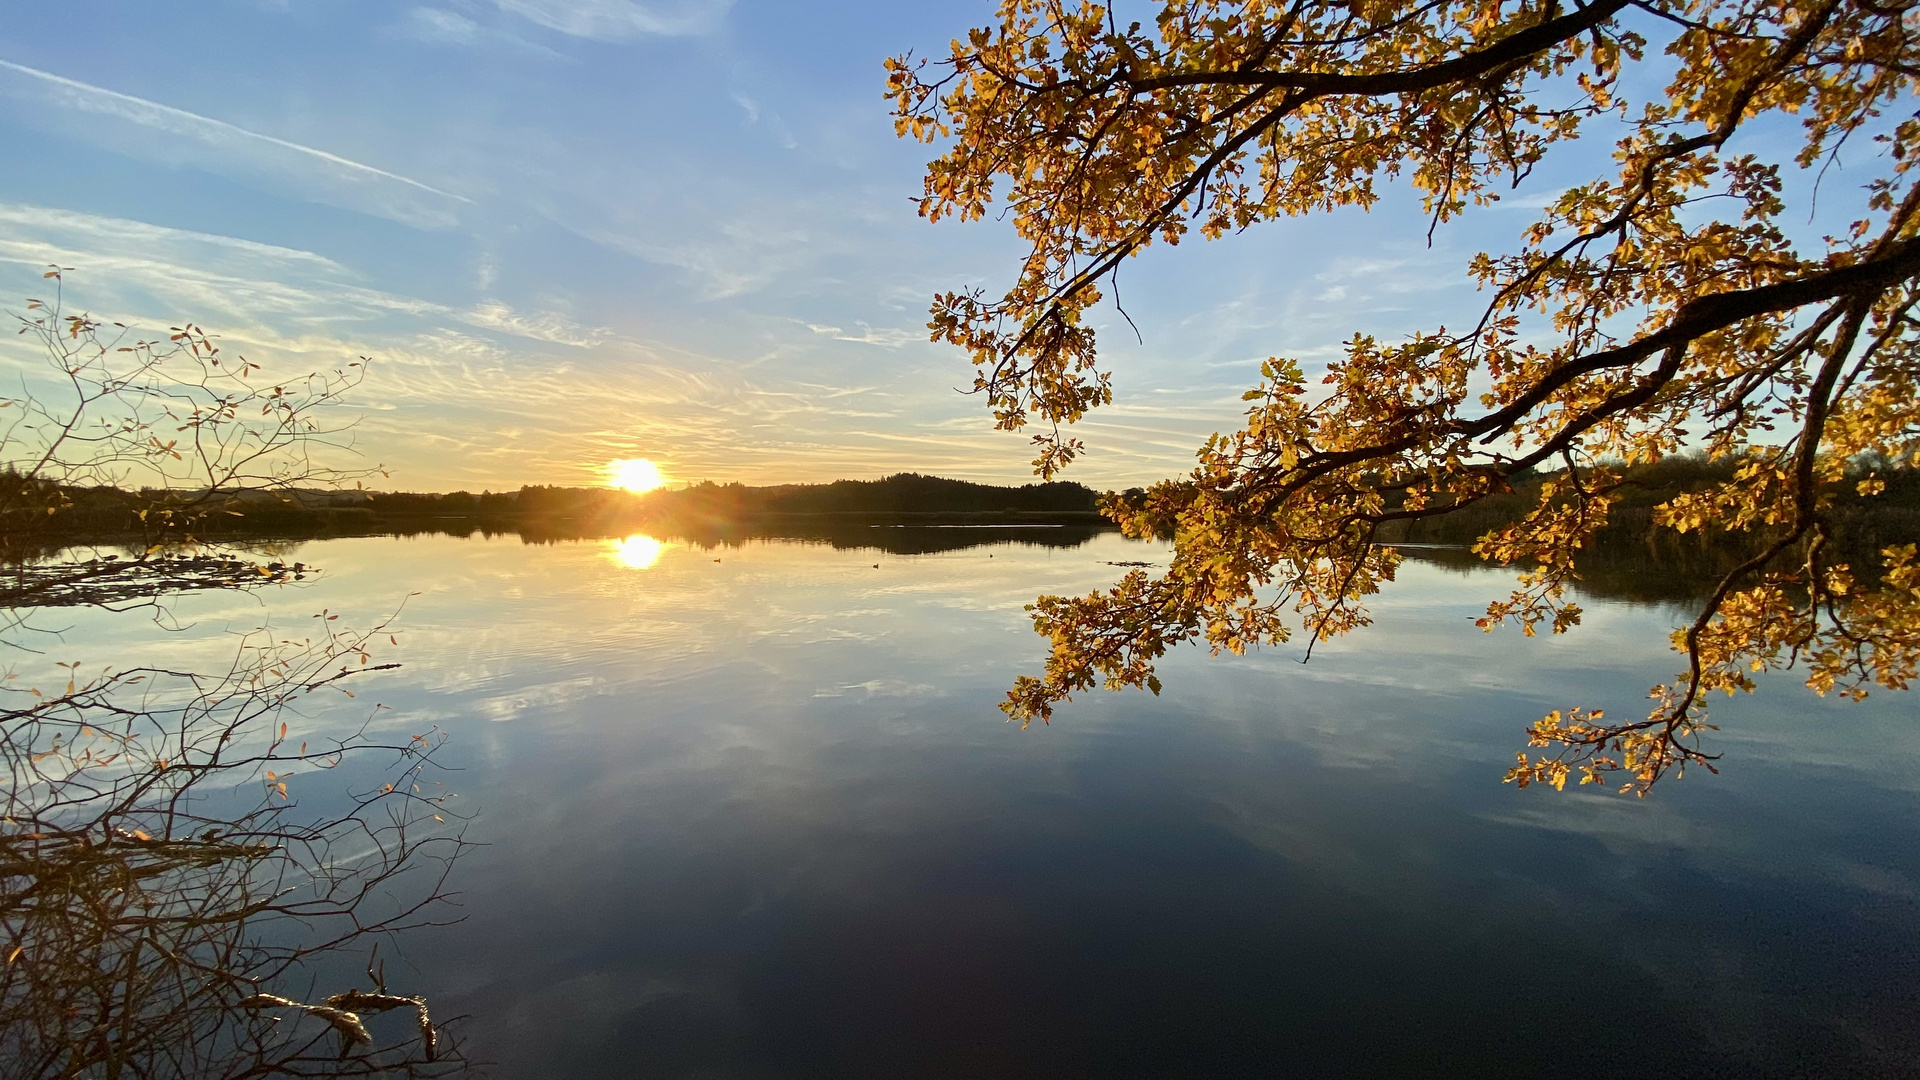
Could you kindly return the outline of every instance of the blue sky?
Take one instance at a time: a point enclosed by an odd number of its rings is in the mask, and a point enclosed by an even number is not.
[[[420,490],[595,483],[609,458],[650,456],[676,480],[813,481],[913,470],[1015,483],[1030,477],[1026,439],[992,431],[960,353],[925,341],[926,303],[940,289],[1005,285],[1019,250],[1003,223],[927,225],[913,211],[928,147],[895,140],[882,96],[882,58],[912,47],[924,54],[991,16],[981,0],[791,4],[745,0],[446,0],[417,6],[338,0],[71,3],[18,7],[0,35],[0,298],[39,295],[44,264],[70,266],[69,296],[102,316],[157,326],[192,318],[273,371],[303,371],[365,353],[376,361],[354,404],[364,410],[358,451],[393,472],[381,485]],[[1357,329],[1390,336],[1436,325],[1472,305],[1462,268],[1470,251],[1517,235],[1530,215],[1503,208],[1477,220],[1480,239],[1445,230],[1430,250],[1411,200],[1397,196],[1377,210],[1275,225],[1221,242],[1157,250],[1126,269],[1122,292],[1143,340],[1121,325],[1103,338],[1120,400],[1082,430],[1091,452],[1068,476],[1098,486],[1130,485],[1183,470],[1206,433],[1233,426],[1261,359],[1274,354],[1324,361]]]

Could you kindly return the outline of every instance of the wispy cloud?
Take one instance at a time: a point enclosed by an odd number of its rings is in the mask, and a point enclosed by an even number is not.
[[[856,334],[840,327],[816,324],[805,324],[814,334],[835,340],[874,345],[887,348],[897,348],[903,345],[926,340],[926,333],[881,327],[877,328],[862,321],[854,323],[860,330]]]
[[[482,28],[471,19],[453,12],[433,8],[419,7],[411,10],[395,31],[397,35],[432,44],[473,45],[480,40]]]
[[[731,95],[732,99],[745,112],[748,125],[760,125],[764,119],[766,129],[772,133],[783,149],[798,149],[799,142],[789,127],[778,113],[766,108],[757,99],[735,90]]]
[[[463,318],[472,325],[507,332],[516,336],[582,348],[612,338],[612,332],[604,328],[584,326],[556,312],[521,313],[496,300],[489,300],[468,311]]]
[[[472,201],[412,178],[316,148],[243,128],[230,123],[0,59],[0,96],[56,107],[94,124],[61,122],[55,130],[78,135],[112,149],[177,164],[196,166],[291,192],[305,198],[426,228],[447,228],[457,223],[456,205]]]
[[[561,54],[545,46],[534,43],[495,27],[486,26],[456,12],[430,7],[415,7],[388,32],[393,36],[430,45],[468,48],[490,46],[497,46],[558,59]]]
[[[596,244],[658,264],[676,267],[689,273],[700,285],[699,294],[703,300],[721,300],[752,293],[815,260],[817,253],[804,235],[793,231],[758,233],[732,222],[700,228],[691,236],[662,239],[621,222],[616,227],[590,226],[574,230]]]
[[[280,373],[322,369],[361,355],[373,357],[366,382],[346,406],[361,416],[355,437],[363,461],[397,465],[391,484],[422,489],[498,487],[526,482],[599,483],[602,462],[644,455],[668,463],[674,475],[767,482],[876,475],[906,469],[1019,479],[1026,448],[974,419],[960,424],[906,405],[921,398],[890,383],[813,381],[789,368],[758,370],[733,358],[636,339],[574,320],[560,303],[510,305],[495,299],[464,308],[376,288],[350,268],[312,252],[97,215],[0,202],[0,297],[45,296],[39,273],[48,262],[80,268],[67,278],[69,300],[98,318],[150,329],[190,318],[214,331],[226,348]],[[0,334],[0,368],[7,378],[29,377],[43,365],[18,337]],[[936,402],[958,407],[941,385]]]
[[[661,265],[686,270],[704,301],[720,300],[754,293],[777,281],[817,280],[826,265],[848,253],[857,243],[850,222],[825,199],[799,198],[741,200],[737,192],[715,184],[707,190],[685,193],[664,187],[642,202],[623,204],[585,193],[556,223],[601,246]]]
[[[576,37],[620,42],[642,36],[687,36],[709,33],[718,28],[733,5],[733,0],[670,0],[660,3],[639,3],[634,0],[495,0],[496,5],[551,30]]]
[[[37,271],[49,264],[78,267],[84,295],[114,308],[113,317],[132,322],[189,318],[225,326],[237,333],[280,335],[326,333],[345,327],[372,328],[389,324],[397,333],[405,320],[430,320],[442,328],[465,326],[512,338],[578,347],[613,339],[610,329],[584,325],[557,311],[520,311],[494,299],[465,310],[369,287],[357,272],[312,252],[111,217],[0,202],[0,262]]]

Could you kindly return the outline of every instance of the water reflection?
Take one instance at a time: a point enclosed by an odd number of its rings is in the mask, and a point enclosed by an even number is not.
[[[660,523],[658,533],[703,549],[737,548],[750,543],[773,541],[824,544],[839,550],[873,550],[902,555],[917,555],[1013,545],[1065,549],[1082,547],[1100,536],[1114,533],[1111,527],[1082,524],[929,524],[867,521],[859,518],[767,517],[742,521],[719,519]],[[522,533],[531,540],[536,534]]]
[[[622,568],[644,570],[653,567],[665,549],[660,541],[643,534],[636,534],[609,542],[612,558]]]
[[[1003,723],[993,704],[1042,654],[1022,609],[1037,593],[1083,594],[1167,552],[1101,532],[1064,545],[1055,534],[876,560],[873,541],[930,547],[957,530],[850,530],[796,542],[734,536],[724,558],[656,558],[641,589],[606,573],[607,539],[549,544],[429,536],[314,542],[299,555],[328,576],[295,596],[303,609],[379,613],[409,590],[402,670],[376,676],[393,723],[444,725],[466,768],[457,785],[485,846],[459,871],[467,922],[404,942],[429,997],[471,1017],[475,1052],[504,1080],[569,1076],[715,1077],[1449,1075],[1910,1076],[1920,1041],[1920,737],[1912,698],[1886,694],[1858,707],[1821,700],[1772,675],[1762,695],[1717,704],[1722,773],[1667,785],[1648,801],[1501,786],[1525,722],[1570,703],[1628,709],[1675,668],[1662,609],[1594,596],[1579,632],[1559,639],[1480,634],[1471,621],[1512,578],[1473,564],[1410,560],[1366,633],[1325,646],[1303,667],[1295,649],[1219,660],[1180,650],[1163,665],[1164,695],[1089,695],[1027,732]],[[255,614],[212,596],[182,614],[208,634]],[[76,630],[72,660],[109,645],[107,627]]]

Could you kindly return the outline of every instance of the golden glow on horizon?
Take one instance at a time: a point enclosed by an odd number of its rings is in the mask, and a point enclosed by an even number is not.
[[[666,548],[660,541],[643,534],[636,534],[619,540],[609,541],[612,557],[622,568],[643,570],[653,567]]]
[[[664,478],[658,467],[648,458],[612,460],[607,467],[610,486],[637,493],[649,491],[659,487],[664,483]]]

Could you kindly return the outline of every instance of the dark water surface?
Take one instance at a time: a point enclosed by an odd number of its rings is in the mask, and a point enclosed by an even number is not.
[[[1409,562],[1369,632],[1322,649],[1303,667],[1294,648],[1239,659],[1180,654],[1163,666],[1164,696],[1093,694],[1027,732],[1003,723],[994,703],[1042,654],[1021,609],[1038,592],[1086,592],[1164,551],[1103,533],[1075,546],[1038,546],[983,532],[988,545],[916,555],[773,540],[711,550],[638,540],[527,546],[514,539],[354,539],[307,543],[297,556],[329,572],[316,586],[266,598],[288,620],[325,607],[365,622],[408,600],[395,672],[376,691],[401,726],[442,725],[477,849],[456,872],[467,921],[405,942],[411,988],[424,990],[501,1077],[1913,1076],[1920,1061],[1920,702],[1889,693],[1856,707],[1818,699],[1786,677],[1719,709],[1724,772],[1665,783],[1651,799],[1502,786],[1528,721],[1576,703],[1631,713],[1677,663],[1664,647],[1671,611],[1594,599],[1585,626],[1562,639],[1480,634],[1470,622],[1507,581],[1498,573]],[[199,599],[181,652],[260,616],[259,606],[232,597]],[[107,652],[120,630],[97,624],[82,648]]]

